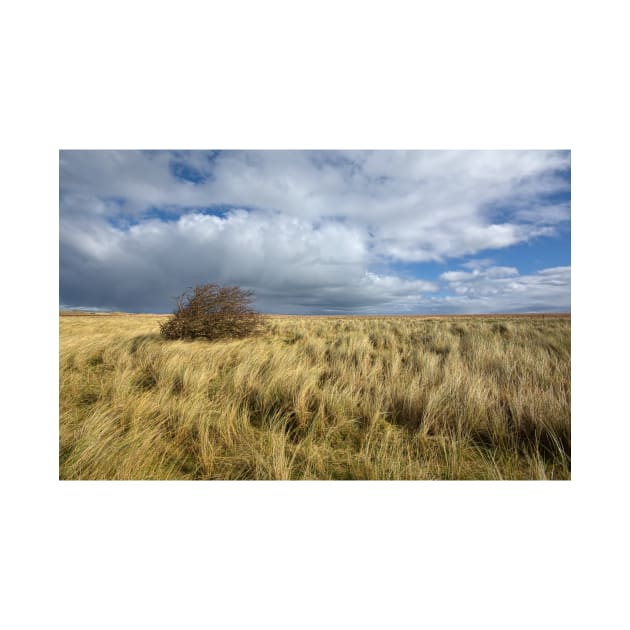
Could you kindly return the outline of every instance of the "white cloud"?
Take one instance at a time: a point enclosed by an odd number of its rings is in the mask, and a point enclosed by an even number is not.
[[[449,289],[456,295],[430,300],[432,310],[447,312],[455,311],[475,313],[479,312],[550,311],[570,311],[570,290],[571,268],[567,266],[544,269],[534,274],[520,275],[517,269],[509,267],[488,267],[484,269],[476,269],[471,272],[451,271],[441,274],[440,278],[448,283]]]
[[[519,220],[532,223],[557,224],[570,219],[570,204],[567,202],[558,204],[540,204],[516,210],[515,217]]]
[[[461,265],[461,267],[474,270],[475,269],[481,269],[485,267],[492,266],[495,261],[491,258],[484,258],[480,259],[473,259],[466,262]]]
[[[62,260],[62,278],[71,303],[79,299],[94,302],[107,298],[106,307],[157,310],[168,307],[167,298],[175,296],[187,286],[208,281],[246,286],[256,289],[261,308],[277,309],[280,302],[293,311],[308,309],[352,309],[417,304],[423,291],[436,291],[435,283],[367,272],[368,254],[361,229],[333,220],[325,221],[317,226],[311,222],[277,213],[259,213],[235,210],[222,217],[200,214],[187,214],[172,222],[155,220],[147,221],[123,230],[103,222],[82,226],[69,226],[64,232],[65,254]],[[93,281],[86,287],[82,274],[72,273],[77,269],[87,269]]]
[[[546,202],[546,196],[567,192],[569,160],[569,153],[546,151],[357,152],[283,151],[202,153],[194,152],[61,152],[61,299],[66,302],[106,304],[118,308],[164,309],[165,299],[197,281],[218,281],[252,285],[269,308],[351,308],[350,297],[358,308],[408,308],[417,302],[419,294],[436,288],[432,283],[401,278],[386,269],[396,262],[446,261],[491,249],[499,249],[553,234],[557,225],[569,219],[568,204]],[[205,215],[200,209],[221,206],[223,216]],[[173,214],[170,221],[163,220],[165,210]],[[380,275],[372,273],[376,267],[385,271]],[[463,285],[454,290],[468,291]]]

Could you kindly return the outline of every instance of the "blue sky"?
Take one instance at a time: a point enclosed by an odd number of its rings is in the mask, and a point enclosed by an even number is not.
[[[193,284],[208,282],[238,285],[255,290],[260,310],[279,313],[469,313],[570,311],[570,152],[564,151],[60,151],[60,304],[67,308],[92,308],[138,312],[170,312],[174,297]]]

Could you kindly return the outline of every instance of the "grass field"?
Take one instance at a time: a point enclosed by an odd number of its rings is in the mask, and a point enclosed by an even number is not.
[[[160,315],[60,316],[60,479],[570,479],[570,317],[452,317],[430,318],[396,317],[338,318],[271,317],[266,334],[250,339],[209,343],[201,341],[164,341],[159,334]]]

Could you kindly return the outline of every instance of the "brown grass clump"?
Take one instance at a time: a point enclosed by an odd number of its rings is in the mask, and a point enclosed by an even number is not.
[[[176,309],[172,318],[160,324],[161,335],[166,339],[203,339],[212,340],[224,338],[239,338],[249,336],[261,331],[264,323],[263,317],[250,306],[254,296],[254,291],[247,291],[235,286],[224,287],[214,284],[196,285],[176,299]]]
[[[62,317],[60,323],[60,478],[70,479],[570,479],[570,319],[549,317],[458,318],[270,318],[266,334],[236,339],[166,341],[158,332],[166,317],[123,315],[116,317]]]

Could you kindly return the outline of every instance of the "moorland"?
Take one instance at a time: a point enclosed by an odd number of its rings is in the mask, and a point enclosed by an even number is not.
[[[570,479],[570,317],[565,315],[404,317],[400,316],[341,317],[272,316],[260,335],[236,340],[204,341],[165,340],[158,328],[166,315],[60,313],[59,475],[61,479],[281,479],[429,480],[434,479]]]

